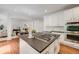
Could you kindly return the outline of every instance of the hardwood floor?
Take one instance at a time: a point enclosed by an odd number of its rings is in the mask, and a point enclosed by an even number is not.
[[[19,44],[19,38],[15,38],[11,40],[0,41],[0,54],[19,54],[20,50],[19,52],[20,49],[18,48],[20,47]],[[77,49],[67,46],[63,44],[60,44],[60,50],[59,54],[79,54],[79,49]]]
[[[19,38],[15,38],[11,40],[0,41],[0,54],[19,54]]]
[[[63,44],[60,44],[60,52],[58,53],[63,54],[79,54],[79,49],[77,49],[67,46]]]

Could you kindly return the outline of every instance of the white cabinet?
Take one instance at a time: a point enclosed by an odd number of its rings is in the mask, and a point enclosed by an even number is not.
[[[39,52],[38,52],[34,49],[27,43],[22,39],[20,37],[20,54],[39,54]]]
[[[48,15],[44,16],[44,26],[57,26],[57,17],[54,15]]]
[[[58,15],[54,14],[51,16],[52,20],[52,26],[58,26],[58,21],[57,16]]]
[[[73,11],[73,22],[79,22],[79,7],[76,7],[72,9]]]
[[[58,26],[64,26],[65,24],[64,16],[64,12],[58,12],[57,15],[57,20],[58,24],[57,22]]]
[[[65,11],[64,12],[64,18],[66,22],[79,22],[79,7],[74,7],[76,8],[69,9]]]
[[[53,13],[55,14],[46,15],[44,18],[44,26],[64,26],[66,22],[79,22],[79,7],[75,7],[75,8],[65,10],[61,12]]]
[[[59,12],[57,13],[44,16],[44,26],[64,26],[65,22],[64,24],[64,12]]]
[[[52,24],[52,17],[49,15],[50,16],[46,15],[48,16],[44,16],[44,26],[51,26]]]
[[[48,47],[40,54],[49,54],[49,47]]]
[[[55,15],[48,15],[44,16],[44,26],[57,26],[57,20]]]
[[[42,53],[43,54],[57,54],[59,51],[59,47],[60,49],[59,44],[60,46],[59,41],[58,39],[56,40],[45,49]]]
[[[65,11],[64,12],[64,18],[66,22],[72,22],[73,20],[73,9],[69,9]]]
[[[60,47],[60,43],[58,39],[56,41],[49,46],[49,54],[58,54]]]

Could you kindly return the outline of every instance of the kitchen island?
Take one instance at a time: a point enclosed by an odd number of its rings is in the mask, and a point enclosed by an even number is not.
[[[27,38],[29,36],[25,34],[22,35],[20,35],[20,38],[21,38],[20,41],[22,41],[23,42],[24,41],[24,43],[21,43],[20,47],[22,47],[21,49],[23,51],[23,50],[26,50],[27,52],[23,52],[27,54],[29,53],[32,54],[33,53],[33,54],[37,54],[37,53],[44,53],[44,54],[54,54],[54,53],[58,53],[59,50],[59,42],[58,39],[60,35],[55,35],[55,37],[53,39],[46,42],[46,41],[42,41],[42,39],[38,39],[38,38]],[[25,43],[24,47],[22,47],[24,43]],[[29,47],[26,47],[26,46],[29,46]],[[26,48],[24,48],[25,46]],[[24,49],[22,49],[22,48],[24,48]],[[21,53],[23,53],[20,51]],[[52,35],[53,36],[54,34]],[[27,53],[27,52],[29,52]],[[28,51],[27,50],[28,50]]]

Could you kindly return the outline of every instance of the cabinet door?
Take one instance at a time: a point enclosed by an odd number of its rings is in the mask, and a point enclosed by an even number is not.
[[[50,15],[48,20],[47,23],[48,21],[48,26],[53,26],[52,23],[53,20],[51,15]]]
[[[79,12],[79,7],[74,8],[70,9],[69,9],[65,11],[64,12],[64,17],[66,18],[64,18],[66,22],[78,22],[79,20],[79,14],[78,10]]]
[[[76,7],[72,9],[73,13],[72,11],[73,15],[73,22],[79,22],[79,7]]]
[[[48,47],[41,53],[44,54],[49,54],[49,47]]]
[[[57,54],[58,54],[60,48],[60,44],[58,39],[57,39],[54,44],[54,53]]]
[[[58,18],[58,26],[64,26],[65,24],[64,16],[64,12],[59,12],[58,15],[57,20]]]
[[[27,43],[22,39],[20,37],[20,54],[39,54],[39,52],[38,52],[34,49]]]
[[[52,15],[52,26],[64,26],[65,25],[64,16],[64,12],[59,12]]]
[[[59,40],[58,39],[56,40],[50,45],[49,50],[49,54],[57,54],[59,52],[60,46],[59,48],[60,43],[59,45]]]
[[[57,16],[54,14],[50,15],[44,16],[44,26],[58,26],[57,23]]]
[[[52,26],[58,26],[58,24],[57,15],[52,15],[52,19],[51,23],[52,21]]]
[[[53,42],[49,47],[49,54],[54,54],[56,52],[54,50],[55,46],[55,42]]]
[[[73,14],[73,10],[71,9],[67,9],[69,10],[64,11],[64,20],[67,22],[72,22]]]
[[[46,16],[44,16],[44,26],[52,26],[52,20],[50,15]]]
[[[45,26],[64,26],[65,25],[64,14],[64,12],[57,12],[59,13],[52,14],[44,17],[44,20]],[[67,17],[68,16],[65,17],[66,19]]]
[[[44,26],[47,26],[48,25],[48,21],[47,23],[48,20],[48,17],[46,16],[44,16]]]
[[[46,54],[57,54],[59,51],[60,47],[59,44],[60,46],[59,41],[58,39],[56,40],[50,45],[41,53]]]

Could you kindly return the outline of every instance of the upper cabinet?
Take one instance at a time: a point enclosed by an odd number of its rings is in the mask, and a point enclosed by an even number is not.
[[[64,16],[64,12],[58,12],[57,15],[57,25],[60,26],[64,26],[65,24]]]
[[[79,22],[79,7],[74,7],[76,8],[69,9],[64,11],[64,18],[66,22]]]
[[[64,26],[65,22],[64,24],[64,12],[59,12],[57,13],[44,16],[44,26]]]
[[[64,13],[64,20],[67,22],[71,22],[72,20],[73,14],[73,10],[71,9],[67,9],[69,10],[65,10]]]
[[[79,22],[79,7],[75,7],[77,8],[73,8],[73,22]]]
[[[44,17],[44,26],[51,26],[52,24],[52,18],[49,14],[49,16],[47,15],[45,16]]]
[[[75,8],[68,9],[63,11],[52,14],[51,14],[44,16],[44,26],[63,26],[68,22],[79,22],[79,7],[75,7]]]

